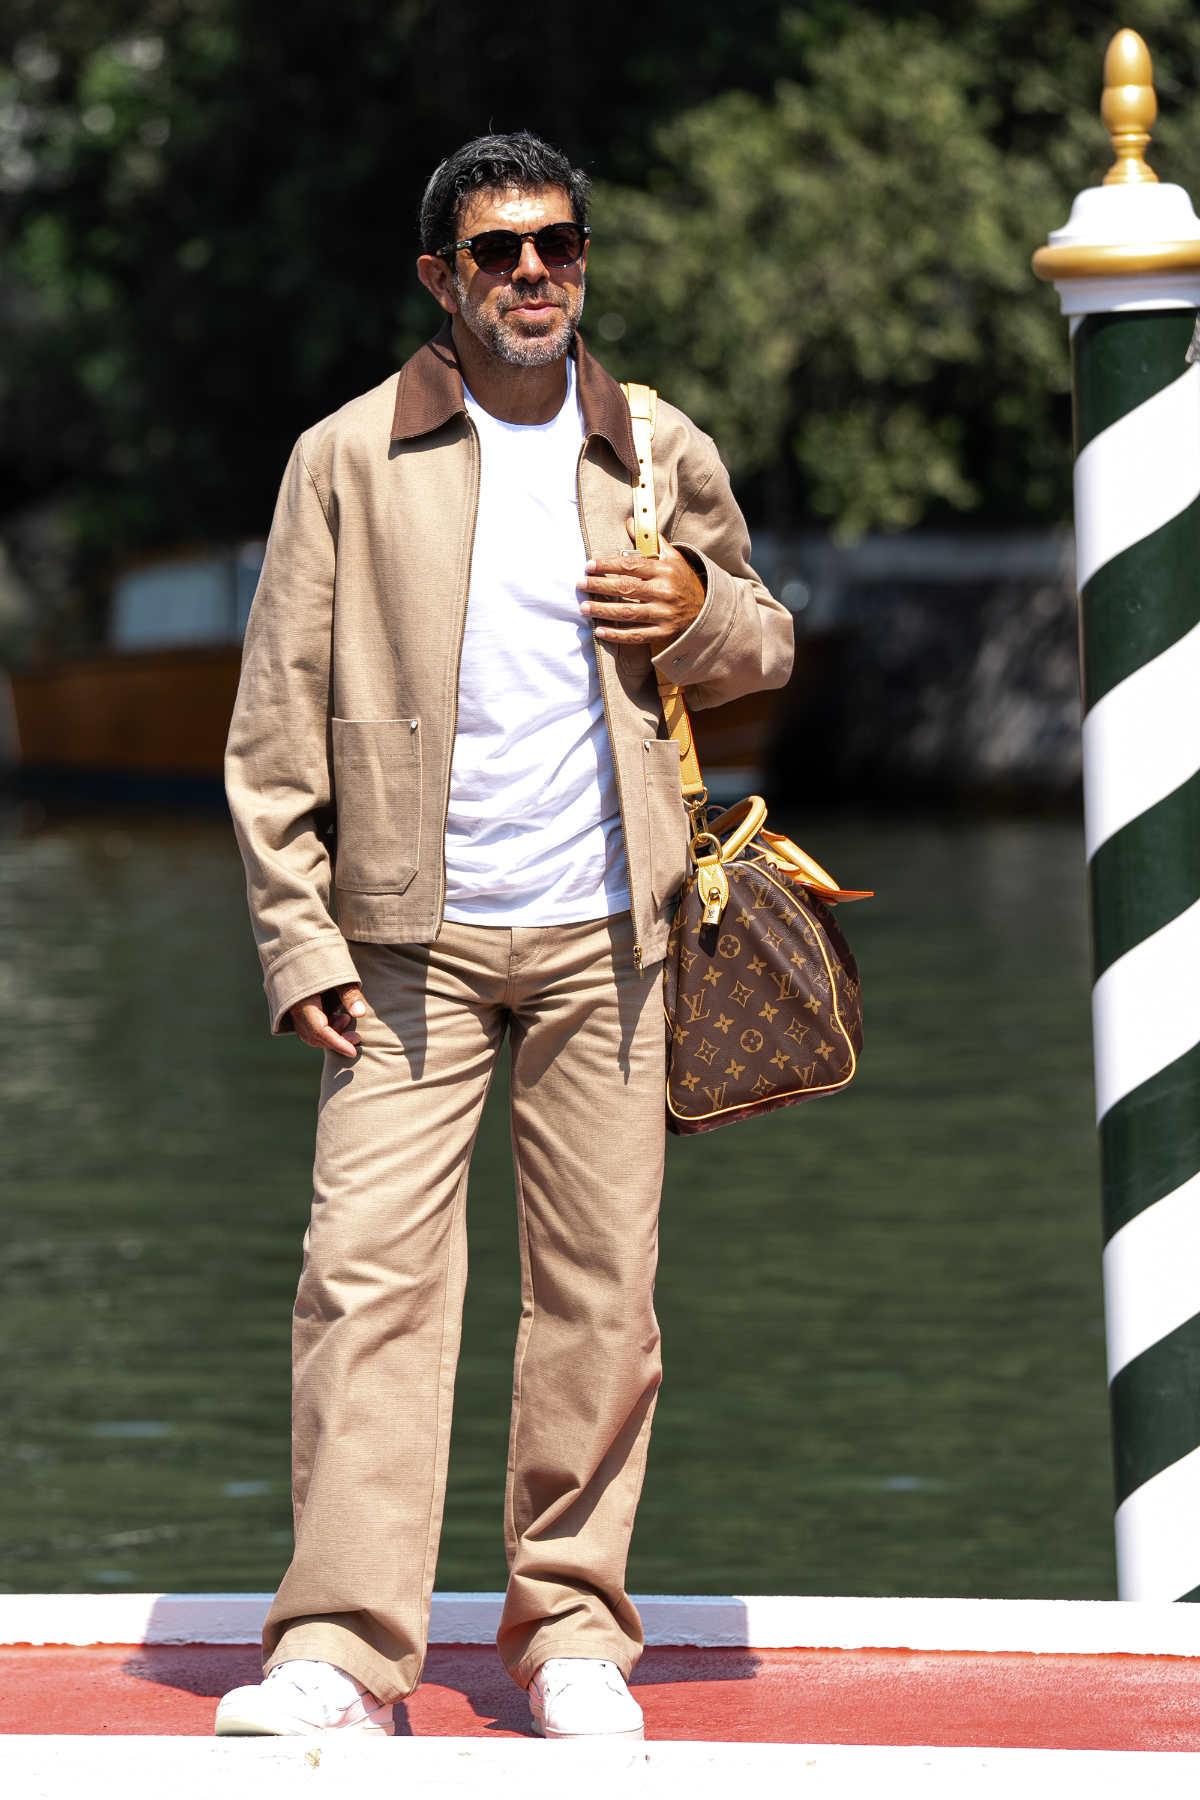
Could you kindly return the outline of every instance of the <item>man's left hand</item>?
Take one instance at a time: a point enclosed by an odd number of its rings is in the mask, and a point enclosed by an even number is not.
[[[595,622],[595,636],[618,643],[647,644],[655,655],[687,628],[698,615],[705,601],[705,583],[690,562],[664,539],[660,539],[659,556],[648,556],[632,551],[618,557],[591,559],[586,566],[586,578],[579,586],[586,596],[580,609]],[[632,538],[633,519],[626,524]]]

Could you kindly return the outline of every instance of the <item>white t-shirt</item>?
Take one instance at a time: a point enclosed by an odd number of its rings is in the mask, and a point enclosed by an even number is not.
[[[462,655],[446,835],[446,917],[463,923],[541,925],[588,921],[627,909],[629,892],[617,793],[590,623],[579,607],[586,554],[578,513],[577,468],[584,436],[572,360],[567,358],[568,392],[559,414],[545,425],[516,425],[494,418],[465,391],[466,407],[480,439],[481,479]]]

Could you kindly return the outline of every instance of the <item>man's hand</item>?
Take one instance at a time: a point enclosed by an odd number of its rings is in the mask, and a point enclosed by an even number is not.
[[[365,1015],[367,1006],[360,989],[356,984],[344,984],[324,995],[319,994],[297,1002],[290,1010],[296,1033],[303,1042],[315,1048],[332,1050],[349,1059],[357,1059],[360,1036],[352,1027],[353,1019]],[[336,1004],[331,1003],[334,993],[337,997]]]
[[[581,602],[581,610],[595,621],[595,636],[617,642],[651,645],[652,656],[662,650],[695,620],[706,598],[704,581],[689,561],[664,539],[660,539],[660,552],[656,558],[632,551],[615,558],[592,558],[588,563],[581,589],[588,597]],[[634,538],[633,518],[627,522],[627,529]]]

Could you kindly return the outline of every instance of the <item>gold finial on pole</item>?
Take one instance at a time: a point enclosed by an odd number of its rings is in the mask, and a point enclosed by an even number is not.
[[[1115,160],[1104,178],[1104,185],[1154,183],[1159,179],[1143,158],[1158,111],[1149,49],[1137,32],[1124,28],[1111,39],[1105,58],[1101,118],[1111,137]]]
[[[1184,188],[1169,182],[1161,183],[1143,159],[1157,111],[1150,56],[1140,35],[1126,28],[1111,38],[1104,63],[1104,87],[1101,116],[1111,135],[1115,160],[1101,186],[1087,188],[1076,196],[1068,219],[1033,256],[1034,274],[1057,285],[1064,312],[1073,318],[1130,305],[1128,282],[1145,280],[1146,307],[1189,307],[1200,304],[1200,221]],[[1108,285],[1099,290],[1089,285],[1101,277]],[[1119,191],[1123,188],[1142,187],[1141,195]]]

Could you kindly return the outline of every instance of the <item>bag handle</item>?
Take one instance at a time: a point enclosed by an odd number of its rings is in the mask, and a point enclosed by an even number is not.
[[[809,854],[785,835],[766,828],[767,807],[760,796],[750,795],[722,813],[707,826],[707,834],[719,843],[722,862],[731,862],[756,837],[760,838],[767,859],[785,874],[795,879],[823,899],[834,902],[872,897],[873,890],[841,890],[832,875]]]
[[[623,383],[622,388],[629,406],[635,447],[638,459],[638,477],[634,495],[635,547],[640,554],[658,556],[660,545],[657,523],[657,506],[653,478],[653,442],[656,417],[657,391],[643,384]],[[694,811],[706,802],[707,794],[695,747],[691,724],[682,687],[669,682],[655,669],[668,734],[676,744],[680,760],[681,789],[685,803]]]

